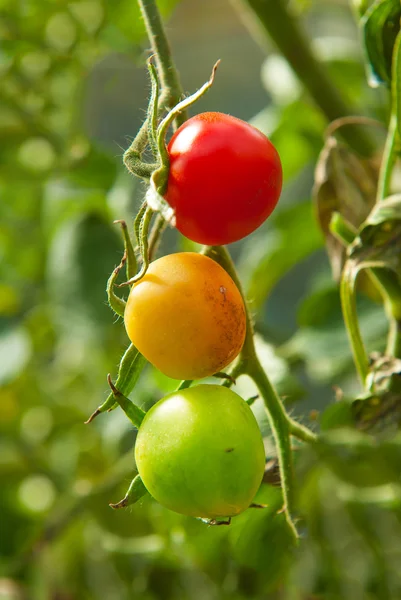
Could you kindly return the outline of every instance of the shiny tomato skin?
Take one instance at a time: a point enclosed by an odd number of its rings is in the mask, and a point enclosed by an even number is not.
[[[261,484],[265,465],[265,457],[263,441],[257,422],[248,404],[233,391],[222,386],[205,384],[174,392],[162,399],[147,412],[136,439],[135,456],[138,471],[147,490],[163,506],[181,514],[211,519],[237,515],[249,507]]]
[[[187,121],[175,132],[168,145],[170,168],[165,198],[175,211],[176,227],[183,235],[196,242],[209,245],[224,245],[243,238],[258,228],[272,212],[280,196],[282,185],[282,168],[279,156],[275,148],[265,135],[249,124],[232,116],[216,112],[207,112],[195,116]]]
[[[147,359],[164,374],[174,379],[200,379],[211,375],[223,369],[236,358],[242,348],[246,331],[245,306],[238,288],[225,270],[209,257],[194,252],[183,252],[164,256],[151,263],[144,277],[133,285],[126,305],[124,317],[125,325],[130,340]]]

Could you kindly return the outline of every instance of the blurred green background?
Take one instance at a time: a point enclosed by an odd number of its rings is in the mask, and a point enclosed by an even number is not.
[[[195,110],[219,110],[248,120],[271,137],[282,158],[286,184],[278,208],[268,222],[247,239],[230,247],[248,295],[258,337],[258,350],[266,370],[293,413],[311,427],[319,412],[321,427],[330,430],[315,450],[301,448],[297,453],[299,524],[303,537],[299,550],[291,549],[280,509],[281,496],[271,469],[260,492],[260,501],[269,504],[266,510],[248,510],[228,527],[214,528],[167,511],[148,497],[124,511],[113,512],[107,504],[122,498],[135,472],[133,449],[136,434],[120,410],[99,417],[90,426],[82,423],[107,396],[106,373],[114,375],[128,341],[123,325],[106,306],[105,281],[121,258],[123,246],[115,219],[132,220],[145,192],[142,184],[123,171],[122,154],[144,118],[150,88],[144,64],[148,46],[135,0],[0,0],[0,102],[0,600],[190,600],[295,599],[395,599],[401,597],[401,536],[400,439],[396,436],[377,445],[367,434],[336,427],[335,384],[351,395],[358,391],[338,297],[311,200],[313,177],[327,122],[281,55],[266,39],[263,48],[244,25],[238,7],[225,0],[159,0],[185,91],[190,93],[202,85],[218,57],[222,61],[212,90]],[[340,0],[291,0],[291,6],[316,53],[338,89],[355,112],[385,120],[388,99],[383,92],[368,88],[357,30],[349,4]],[[364,297],[359,307],[364,335],[371,349],[383,348],[387,325],[381,306]],[[177,384],[147,366],[131,398],[146,409]],[[169,229],[159,252],[198,248]],[[274,462],[274,451],[261,401],[252,405],[265,437],[268,458]],[[255,392],[249,381],[238,381],[237,390],[246,398]]]

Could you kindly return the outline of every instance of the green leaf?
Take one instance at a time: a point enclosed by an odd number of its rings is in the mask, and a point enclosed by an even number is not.
[[[259,310],[276,284],[291,268],[321,247],[322,241],[309,200],[282,210],[272,217],[269,222],[270,228],[266,233],[265,227],[249,241],[245,243],[240,270],[243,274],[247,297],[251,301],[253,310]]]
[[[389,433],[389,431],[399,429],[401,422],[401,396],[399,392],[388,391],[384,393],[367,395],[354,401],[352,407],[353,418],[360,430],[378,433],[383,432]]]
[[[112,324],[112,319],[110,311],[106,303],[106,283],[109,275],[121,255],[122,247],[116,228],[111,225],[96,213],[91,213],[66,221],[57,232],[51,245],[47,270],[49,291],[58,316],[59,325],[66,331],[77,327],[88,333],[106,323]]]
[[[365,268],[376,267],[386,268],[395,272],[400,280],[401,276],[401,195],[397,194],[389,197],[375,205],[373,209],[359,231],[358,237],[355,240],[349,250],[349,258],[355,262],[359,269]]]
[[[341,427],[352,427],[354,424],[354,420],[352,414],[351,401],[347,400],[340,400],[328,406],[319,419],[320,428],[322,432]]]
[[[401,360],[378,353],[373,353],[370,358],[371,362],[370,367],[370,371],[366,383],[369,390],[353,401],[351,409],[353,417],[357,427],[361,430],[372,431],[376,433],[393,431],[400,427],[401,419]]]
[[[361,21],[362,28],[366,52],[369,63],[370,78],[370,82],[373,87],[382,84],[389,85],[391,81],[392,71],[391,67],[394,44],[400,28],[401,7],[399,0],[377,0],[372,6]]]

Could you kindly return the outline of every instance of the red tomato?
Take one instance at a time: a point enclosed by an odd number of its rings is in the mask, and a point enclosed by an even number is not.
[[[274,146],[263,134],[248,123],[226,114],[210,112],[200,114],[186,121],[174,134],[168,146],[170,169],[165,199],[175,211],[177,228],[183,235],[196,242],[209,245],[221,245],[230,243],[245,237],[259,227],[272,212],[279,198],[282,186],[282,170],[280,158]]]

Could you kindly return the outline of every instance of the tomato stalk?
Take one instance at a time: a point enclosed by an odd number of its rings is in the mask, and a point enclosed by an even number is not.
[[[316,437],[310,430],[295,422],[288,416],[278,395],[271,384],[256,355],[253,339],[253,329],[248,310],[246,310],[247,332],[245,343],[235,370],[236,374],[247,374],[254,380],[263,398],[265,406],[277,447],[282,484],[284,505],[283,509],[286,515],[287,521],[295,538],[298,536],[291,514],[294,510],[293,501],[293,480],[292,453],[290,436],[294,435],[305,441],[312,442]],[[155,0],[138,0],[143,13],[149,38],[156,56],[159,74],[163,89],[162,95],[168,87],[170,97],[178,98],[182,91],[161,20],[154,15],[159,13]],[[205,247],[204,252],[218,262],[228,273],[236,284],[243,295],[238,277],[230,256],[227,250],[224,246]],[[182,110],[171,112],[159,128],[159,139],[164,143],[165,132],[173,119],[185,120]],[[163,187],[163,183],[159,186],[154,181],[154,191],[158,191]],[[213,80],[213,70],[212,78],[206,86],[210,87]],[[188,382],[182,383],[185,387]],[[185,107],[184,103],[180,104]]]
[[[294,489],[293,476],[292,449],[290,435],[310,443],[316,441],[316,435],[306,427],[293,420],[286,412],[281,400],[260,363],[256,353],[253,336],[253,328],[249,313],[246,307],[247,332],[243,348],[233,372],[232,376],[248,375],[255,383],[262,397],[276,446],[278,458],[283,497],[283,509],[285,513],[287,522],[295,538],[297,538],[298,534],[292,518],[294,510],[293,491]],[[241,284],[234,265],[227,249],[223,246],[204,247],[204,253],[220,263],[234,280],[246,303]]]
[[[160,78],[161,86],[161,95],[159,101],[160,108],[165,108],[170,109],[177,105],[183,94],[178,71],[174,64],[170,47],[164,28],[156,2],[153,0],[138,0],[138,2],[145,24],[149,39],[155,59],[158,73]],[[176,118],[177,126],[181,125],[188,117],[185,108]]]

